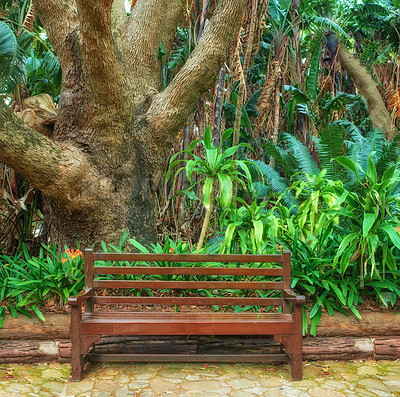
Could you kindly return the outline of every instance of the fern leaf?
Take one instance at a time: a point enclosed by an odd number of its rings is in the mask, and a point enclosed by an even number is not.
[[[289,134],[283,134],[284,138],[287,142],[288,148],[293,154],[299,166],[299,170],[308,174],[318,175],[320,171],[317,165],[311,156],[306,146],[300,142],[297,138]]]

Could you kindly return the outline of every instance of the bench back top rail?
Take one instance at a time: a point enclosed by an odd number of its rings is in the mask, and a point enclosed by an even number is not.
[[[287,251],[277,255],[242,255],[170,254],[116,253],[101,253],[95,252],[91,249],[85,249],[85,288],[132,288],[141,290],[145,289],[216,290],[238,289],[243,290],[275,290],[290,289],[291,277],[291,253]],[[180,297],[168,297],[164,296],[150,297],[142,296],[138,297],[126,296],[95,296],[94,303],[102,304],[149,304],[182,305],[186,304],[201,305],[222,305],[226,304],[245,305],[282,305],[282,298],[243,297],[194,297],[190,296]],[[164,266],[144,265],[143,262],[165,262],[173,264],[180,263],[204,263],[206,266]],[[97,275],[130,275],[137,276],[130,280],[115,279],[111,280],[97,279]],[[95,261],[129,262],[130,266],[94,266]],[[226,266],[215,266],[215,262],[223,264],[230,263],[254,263],[258,267],[243,266],[238,267]],[[282,263],[282,267],[259,267],[263,263]],[[145,279],[146,275],[159,276],[168,276],[160,279]],[[274,280],[262,281],[262,277],[280,277],[279,281]],[[173,276],[188,276],[178,280]],[[141,262],[136,266],[132,266],[131,262]],[[217,282],[210,279],[218,278]]]

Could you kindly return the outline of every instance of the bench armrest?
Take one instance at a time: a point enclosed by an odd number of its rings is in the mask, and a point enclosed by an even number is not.
[[[295,292],[289,289],[284,289],[282,290],[283,294],[283,299],[284,299],[295,304],[304,305],[306,301],[304,296],[300,295],[296,295]]]
[[[77,295],[68,298],[68,304],[72,306],[77,306],[79,305],[90,298],[93,297],[93,289],[91,288],[89,289],[80,291]]]

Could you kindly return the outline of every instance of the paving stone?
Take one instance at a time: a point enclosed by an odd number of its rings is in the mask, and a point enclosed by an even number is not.
[[[268,395],[269,391],[267,389],[260,387],[253,387],[251,388],[243,389],[243,391],[249,394],[260,396]]]
[[[191,381],[199,380],[200,378],[200,376],[196,375],[187,375],[185,378],[186,380]]]
[[[114,382],[102,380],[99,380],[95,382],[95,389],[102,391],[110,392],[114,392],[121,389],[122,388],[120,383],[118,382]]]
[[[386,385],[390,392],[396,392],[400,394],[400,381],[384,381],[385,386]]]
[[[251,388],[255,386],[255,383],[249,380],[245,379],[241,378],[243,379],[239,379],[231,380],[227,382],[229,386],[233,387],[234,389],[238,389]]]
[[[233,391],[230,395],[230,397],[247,397],[256,396],[253,394],[249,394],[248,392],[238,391]],[[269,394],[268,396],[270,396]]]
[[[324,382],[324,386],[327,386],[332,388],[336,390],[337,389],[341,389],[339,390],[345,389],[347,388],[347,384],[343,381],[338,381],[330,379],[326,379]]]
[[[65,383],[63,382],[50,381],[43,384],[43,388],[47,389],[52,392],[58,394],[56,393],[60,393],[64,390],[65,386]]]
[[[241,373],[242,377],[249,380],[256,381],[260,380],[260,377],[255,375],[252,373]]]
[[[64,374],[59,370],[55,369],[47,369],[43,371],[42,372],[42,377],[46,379],[56,379],[65,378]]]
[[[317,387],[308,390],[310,396],[315,397],[322,397],[320,396],[327,397],[345,397],[345,395],[341,392],[335,390],[331,390],[323,388]]]
[[[152,379],[150,382],[150,386],[153,391],[159,394],[165,395],[163,394],[165,394],[176,386],[177,385],[173,383],[168,381],[160,377],[159,377]]]
[[[94,385],[94,381],[90,380],[86,378],[87,379],[84,379],[80,382],[68,382],[66,386],[66,389],[65,394],[68,396],[75,396],[78,394],[91,391],[92,390]]]
[[[115,397],[134,397],[135,395],[136,394],[131,391],[127,390],[120,390],[116,392],[115,393]],[[142,397],[141,395],[140,397]]]
[[[182,384],[181,387],[186,390],[197,391],[204,391],[215,390],[220,388],[220,382],[213,380],[201,380],[199,381],[192,381]]]
[[[361,376],[374,376],[378,374],[379,374],[379,368],[377,367],[368,366],[364,366],[357,369],[357,374]]]
[[[375,362],[370,360],[363,362],[316,362],[304,367],[304,381],[291,381],[287,366],[228,364],[213,364],[207,367],[197,364],[158,364],[104,363],[93,365],[87,370],[84,381],[72,383],[66,380],[69,375],[69,365],[52,364],[48,365],[12,365],[2,364],[0,370],[0,397],[56,397],[134,397],[172,396],[183,397],[227,397],[261,396],[276,397],[389,397],[400,396],[399,362],[386,361]],[[15,378],[6,378],[6,374],[12,374]],[[325,377],[322,372],[330,372]]]
[[[0,391],[0,397],[24,397],[24,395],[19,393],[15,393],[6,391]]]
[[[95,391],[92,393],[92,397],[110,397],[111,395],[111,393],[109,392],[99,391]]]
[[[363,386],[366,390],[370,390],[374,391],[377,390],[385,392],[389,392],[389,390],[387,386],[383,383],[380,381],[376,379],[363,379],[359,381],[358,384]]]
[[[284,379],[273,377],[274,378],[262,379],[261,382],[260,382],[263,387],[270,388],[276,388],[282,386],[286,384],[286,382]],[[297,381],[296,384],[297,386]]]

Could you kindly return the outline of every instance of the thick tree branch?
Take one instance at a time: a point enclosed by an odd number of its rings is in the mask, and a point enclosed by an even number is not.
[[[62,205],[68,210],[72,211],[79,209],[92,207],[91,199],[94,197],[87,192],[99,190],[100,181],[93,167],[79,150],[71,146],[61,145],[46,137],[19,120],[4,103],[0,102],[0,161],[8,165],[20,173],[47,196]],[[97,185],[88,190],[90,186],[90,180],[94,180]]]
[[[37,12],[56,53],[58,59],[64,72],[65,71],[69,70],[73,59],[70,46],[68,44],[69,35],[78,28],[77,9],[74,1],[64,0],[32,0],[36,11]]]
[[[81,42],[80,51],[83,61],[83,68],[88,89],[94,95],[93,99],[98,104],[106,104],[115,102],[121,95],[121,88],[125,88],[125,93],[127,88],[122,66],[118,58],[116,49],[114,45],[111,20],[113,0],[76,0],[80,25],[80,32]]]
[[[349,52],[344,44],[340,41],[338,55],[342,65],[352,77],[357,87],[365,98],[367,102],[368,110],[373,127],[384,132],[386,139],[392,140],[394,135],[394,127],[393,129],[390,115],[372,77],[367,70],[354,55]]]
[[[138,0],[133,9],[126,30],[124,38],[124,47],[126,68],[133,82],[133,91],[136,96],[145,95],[153,90],[161,91],[161,63],[158,58],[160,42],[168,55],[171,48],[178,24],[183,12],[182,0]]]
[[[146,117],[152,132],[149,137],[142,137],[147,141],[150,151],[160,150],[160,146],[168,147],[185,121],[189,113],[195,105],[198,99],[213,83],[225,59],[230,46],[240,25],[247,0],[221,0],[214,14],[206,28],[197,46],[186,63],[168,87],[154,98]]]

